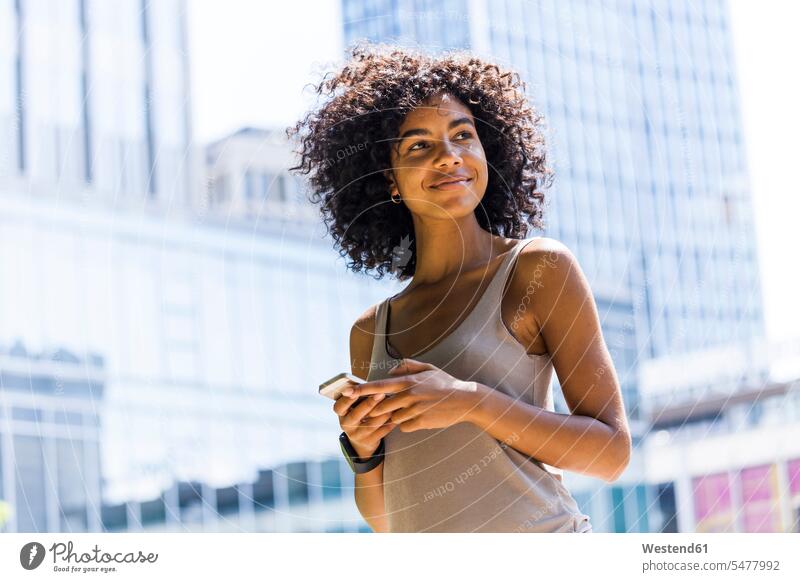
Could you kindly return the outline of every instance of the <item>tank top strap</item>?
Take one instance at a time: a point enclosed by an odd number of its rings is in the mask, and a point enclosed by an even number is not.
[[[502,301],[503,291],[509,278],[516,267],[516,260],[523,248],[538,237],[527,239],[522,239],[517,242],[501,265],[484,293],[487,301],[481,301],[482,305],[491,310],[498,309]]]
[[[374,336],[372,354],[372,363],[387,356],[392,357],[387,352],[385,348],[385,342],[386,326],[388,303],[391,297],[388,297],[377,304],[374,329]]]

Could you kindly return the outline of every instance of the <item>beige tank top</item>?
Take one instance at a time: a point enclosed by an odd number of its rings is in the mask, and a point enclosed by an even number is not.
[[[390,532],[592,532],[589,516],[582,514],[573,498],[562,482],[562,471],[515,450],[513,437],[500,442],[474,424],[462,422],[443,429],[426,429],[405,433],[396,428],[385,437],[384,488],[385,505]],[[522,239],[510,252],[468,316],[449,334],[413,359],[431,363],[462,380],[475,381],[493,387],[511,397],[554,412],[551,384],[553,367],[550,355],[529,355],[503,323],[501,313],[502,292],[519,252],[533,239]],[[398,358],[387,337],[389,297],[378,305],[369,381],[386,378]]]

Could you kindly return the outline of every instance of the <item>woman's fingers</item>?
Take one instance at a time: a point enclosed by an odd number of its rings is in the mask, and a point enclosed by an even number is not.
[[[352,414],[354,414],[359,421],[367,416],[381,400],[383,400],[384,396],[383,394],[379,394],[363,398],[363,401],[357,405],[352,410]]]
[[[391,422],[382,425],[374,430],[371,434],[372,438],[381,439],[387,435],[396,427],[396,423]]]
[[[355,396],[346,396],[342,395],[334,402],[333,409],[338,416],[343,416],[349,413],[353,404],[360,404],[367,399],[363,397]]]
[[[361,424],[362,427],[367,427],[376,428],[382,425],[386,422],[391,418],[391,413],[387,413],[382,415],[372,417],[372,416],[365,417],[362,421]]]
[[[390,432],[397,424],[393,422],[384,422],[378,426],[372,427],[366,427],[362,425],[362,429],[358,429],[359,438],[368,439],[375,442],[376,446],[384,436]]]
[[[383,399],[383,395],[377,395],[373,397],[367,397],[360,403],[351,409],[340,421],[341,426],[343,427],[347,426],[356,428],[360,426],[361,422],[379,401]]]
[[[343,416],[347,414],[351,406],[357,399],[356,397],[341,396],[335,400],[333,407],[334,412],[339,416]]]
[[[420,382],[409,378],[387,378],[389,379],[371,381],[347,389],[343,394],[353,397],[378,394],[388,394],[401,392],[414,385]]]
[[[368,413],[368,416],[375,416],[380,415],[410,406],[415,399],[410,392],[406,392],[392,396],[385,401],[378,404]]]
[[[391,418],[391,422],[398,424],[404,422],[405,422],[418,416],[424,411],[425,407],[423,407],[421,403],[417,403],[405,408],[401,409],[390,414]]]
[[[379,442],[382,438],[390,433],[397,425],[391,421],[391,412],[387,412],[374,416],[368,414],[385,398],[384,393],[367,396],[361,397],[361,401],[356,403],[360,397],[352,396],[340,396],[334,404],[334,410],[340,417],[340,425],[347,433],[353,442],[367,440],[371,441],[375,440]]]

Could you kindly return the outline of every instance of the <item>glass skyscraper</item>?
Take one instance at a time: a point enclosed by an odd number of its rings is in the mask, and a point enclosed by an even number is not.
[[[114,205],[141,205],[147,201],[171,206],[187,203],[190,164],[189,151],[190,133],[185,0],[165,0],[157,2],[138,0],[0,0],[0,178],[23,178],[26,187],[35,195],[58,184],[61,197],[87,197]]]

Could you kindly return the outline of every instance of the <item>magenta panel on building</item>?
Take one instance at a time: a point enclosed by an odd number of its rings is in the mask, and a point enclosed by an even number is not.
[[[694,478],[693,482],[694,503],[696,526],[697,532],[713,532],[734,531],[733,506],[730,484],[727,472]]]
[[[741,489],[741,521],[743,532],[778,532],[782,531],[780,512],[780,499],[777,482],[777,473],[775,464],[772,464],[742,469],[739,473]]]

